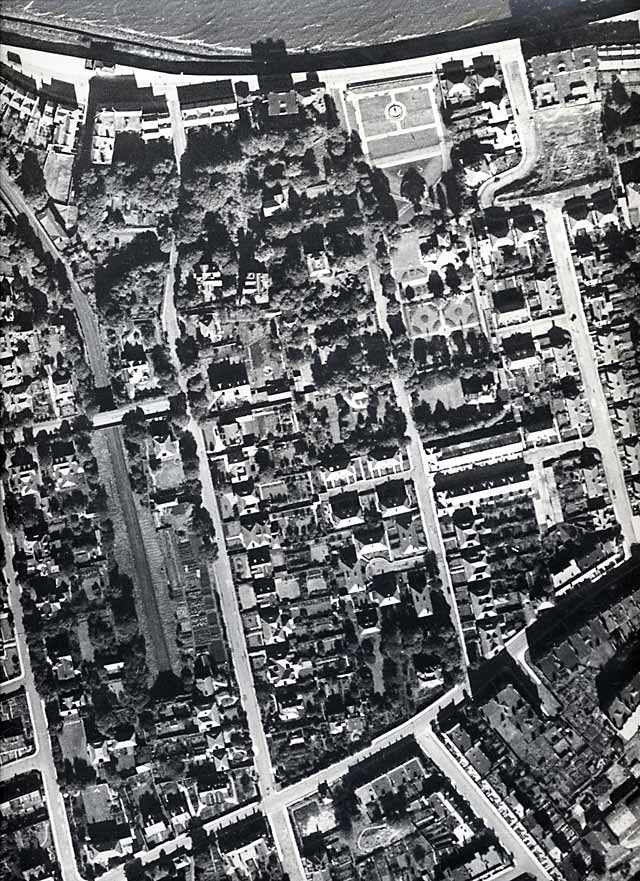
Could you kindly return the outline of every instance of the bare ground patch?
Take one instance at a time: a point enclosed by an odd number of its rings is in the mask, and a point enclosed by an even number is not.
[[[601,109],[599,104],[582,104],[573,107],[561,106],[538,109],[535,114],[535,124],[538,147],[538,159],[534,171],[523,181],[515,185],[513,192],[523,196],[530,196],[577,186],[608,178],[611,171],[602,135]]]

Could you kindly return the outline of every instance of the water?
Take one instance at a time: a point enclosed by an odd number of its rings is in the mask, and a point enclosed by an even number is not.
[[[98,0],[3,0],[3,10],[17,14],[24,10],[47,19],[85,23],[105,33],[123,30],[140,34],[155,34],[210,45],[220,49],[248,50],[251,42],[268,37],[282,37],[290,48],[315,48],[373,44],[426,33],[454,29],[507,16],[511,13],[509,0],[295,0],[286,4],[281,0]]]

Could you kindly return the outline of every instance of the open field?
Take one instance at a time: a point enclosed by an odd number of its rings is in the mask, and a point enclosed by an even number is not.
[[[610,168],[602,138],[600,117],[601,109],[599,104],[583,104],[572,107],[558,106],[542,108],[536,111],[534,116],[536,136],[539,146],[539,156],[533,171],[523,182],[519,182],[513,190],[519,195],[528,196],[556,191],[603,179],[610,175]]]

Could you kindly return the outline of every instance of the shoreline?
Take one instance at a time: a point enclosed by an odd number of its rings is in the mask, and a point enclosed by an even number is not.
[[[118,25],[111,25],[108,32],[101,35],[98,39],[107,40],[137,41],[143,45],[147,43],[169,51],[184,49],[188,51],[193,50],[211,55],[231,56],[241,58],[251,58],[250,48],[213,42],[204,38],[190,37],[180,34],[156,34]],[[53,17],[51,13],[37,12],[20,15],[0,12],[0,20],[4,19],[32,25],[36,28],[64,29],[80,35],[97,35],[103,24],[101,21],[84,20],[65,15]],[[369,45],[365,40],[346,40],[339,42],[314,43],[298,46],[287,46],[288,52],[293,55],[364,49]],[[510,14],[485,19],[481,18],[474,19],[451,28],[443,33],[453,32],[510,19]],[[419,39],[429,35],[427,31],[400,34],[392,39],[383,41],[381,45]]]
[[[99,61],[109,65],[115,64],[176,74],[207,75],[258,75],[273,71],[299,73],[380,64],[451,52],[511,39],[521,39],[525,50],[529,48],[531,55],[543,48],[567,45],[586,28],[636,10],[634,0],[588,0],[574,7],[551,14],[503,18],[437,33],[401,38],[388,43],[313,50],[287,50],[287,55],[277,55],[269,62],[252,58],[249,49],[223,53],[200,44],[162,37],[133,34],[105,36],[78,25],[43,23],[41,15],[28,16],[0,13],[3,44]],[[608,26],[623,34],[625,25],[638,31],[637,23],[623,20]]]
[[[108,24],[100,19],[78,18],[65,12],[55,13],[44,10],[34,11],[26,8],[8,12],[0,12],[0,19],[17,21],[36,27],[67,30],[79,34],[90,34],[100,39],[147,42],[169,50],[183,48],[188,50],[192,48],[211,55],[229,55],[242,58],[251,56],[250,43],[243,47],[210,41],[207,37],[192,37],[182,34],[157,34],[122,25]],[[353,40],[318,42],[287,47],[290,54],[318,53],[367,48],[371,44],[364,40]],[[491,16],[474,18],[474,9],[469,9],[464,22],[447,27],[442,33],[447,33],[506,20],[512,17],[506,1],[506,9]],[[381,40],[379,45],[389,44],[425,37],[434,31],[425,30],[403,33]],[[463,18],[458,14],[457,19]]]

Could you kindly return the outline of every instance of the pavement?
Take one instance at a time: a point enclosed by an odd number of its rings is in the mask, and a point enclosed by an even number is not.
[[[527,846],[509,821],[487,797],[480,787],[466,772],[432,730],[426,728],[416,734],[417,742],[423,751],[447,777],[477,815],[483,819],[486,825],[494,831],[501,842],[514,856],[517,868],[521,872],[528,872],[535,878],[548,881],[552,878],[549,872],[545,869],[531,849]]]
[[[600,450],[604,469],[616,517],[621,527],[627,555],[632,544],[640,539],[630,503],[623,470],[618,453],[617,439],[612,426],[608,407],[599,372],[595,353],[582,301],[561,206],[556,201],[550,202],[543,199],[536,199],[534,205],[541,208],[545,214],[548,238],[566,313],[572,333],[574,347],[582,377],[585,395],[590,405],[594,429],[587,442]]]
[[[44,705],[36,689],[29,654],[25,649],[27,645],[20,594],[12,564],[14,549],[13,540],[5,520],[4,511],[4,493],[0,481],[0,531],[5,545],[7,561],[4,570],[8,588],[8,601],[13,617],[16,640],[19,647],[22,672],[20,684],[24,687],[30,710],[35,749],[33,754],[0,768],[0,780],[6,781],[22,773],[38,771],[41,778],[50,821],[52,835],[63,881],[80,881],[70,828],[65,805],[56,774]]]
[[[180,173],[181,167],[181,160],[187,146],[187,141],[177,89],[177,85],[166,85],[165,91],[172,129],[172,140],[178,173]]]
[[[519,137],[522,154],[518,165],[484,182],[478,190],[478,203],[483,210],[495,203],[499,191],[531,173],[535,166],[538,154],[537,140],[535,128],[533,104],[528,84],[526,66],[520,49],[516,52],[512,52],[510,57],[501,58],[505,86],[514,112],[514,120]]]
[[[0,169],[0,196],[12,213],[26,215],[32,229],[39,239],[45,252],[49,253],[56,262],[60,261],[65,268],[70,286],[70,293],[77,316],[84,342],[87,358],[93,375],[96,388],[110,387],[110,376],[102,345],[98,323],[94,311],[85,294],[75,280],[67,262],[57,248],[33,211],[27,203],[19,188],[11,179],[4,169]]]
[[[441,580],[446,589],[445,597],[450,608],[451,618],[457,633],[463,662],[465,682],[469,688],[468,672],[469,660],[456,599],[446,558],[433,490],[433,478],[430,472],[426,455],[413,415],[412,403],[401,375],[396,367],[392,382],[397,403],[404,413],[407,423],[406,434],[409,440],[408,449],[413,478],[424,527],[430,549],[435,553]],[[387,301],[382,289],[374,264],[369,260],[369,273],[379,327],[390,337],[391,336],[387,312]]]

